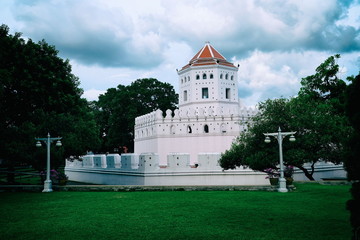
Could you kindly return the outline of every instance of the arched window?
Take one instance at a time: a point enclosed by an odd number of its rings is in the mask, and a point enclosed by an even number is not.
[[[231,79],[232,80],[234,80],[234,76],[232,74]]]
[[[181,79],[181,83],[183,84],[183,79]]]
[[[188,81],[190,81],[190,76],[188,76]]]
[[[213,79],[213,74],[210,74],[210,79]]]
[[[196,80],[199,80],[200,78],[199,74],[196,75]]]
[[[228,74],[226,74],[225,77],[226,81],[228,78]]]
[[[190,125],[187,127],[187,132],[190,133],[192,133],[192,129]]]
[[[207,124],[205,125],[204,126],[204,131],[205,133],[209,133],[209,128]]]
[[[223,74],[220,74],[220,79],[223,79]]]
[[[204,73],[202,77],[203,79],[207,79],[207,75]]]

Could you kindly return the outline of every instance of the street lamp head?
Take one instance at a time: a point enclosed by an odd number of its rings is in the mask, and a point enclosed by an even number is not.
[[[269,136],[266,136],[265,140],[263,141],[266,143],[270,143],[271,141]]]
[[[41,147],[42,145],[40,141],[37,141],[36,143],[36,147]]]
[[[290,142],[293,142],[297,140],[295,138],[294,135],[291,135],[289,139]]]
[[[59,139],[56,143],[57,148],[58,147],[61,147],[62,145],[61,141]]]

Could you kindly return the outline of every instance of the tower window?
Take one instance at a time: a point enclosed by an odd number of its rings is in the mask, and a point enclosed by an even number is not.
[[[188,81],[190,81],[190,76],[188,76]]]
[[[234,76],[232,74],[231,79],[232,80],[234,80]]]
[[[226,98],[226,99],[230,99],[231,91],[231,89],[230,88],[226,88],[225,94]]]
[[[223,79],[223,74],[220,74],[220,79]]]
[[[208,125],[204,125],[204,131],[205,133],[209,133],[209,129]]]
[[[192,129],[191,126],[188,126],[187,128],[187,132],[190,133],[192,133]]]
[[[186,101],[187,101],[187,91],[186,89],[183,93],[183,100]]]
[[[202,77],[203,79],[207,79],[207,75],[204,73]]]
[[[213,79],[213,74],[210,74],[210,79]]]
[[[197,81],[198,79],[199,81],[200,77],[197,73],[196,78]]]
[[[208,89],[209,88],[202,88],[202,98],[204,99],[208,99],[209,98]]]
[[[228,78],[228,74],[226,74],[225,77],[226,81]]]

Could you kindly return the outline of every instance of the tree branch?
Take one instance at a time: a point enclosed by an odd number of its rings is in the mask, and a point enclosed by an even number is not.
[[[307,169],[302,166],[295,166],[298,168],[303,171],[306,177],[311,181],[315,181],[315,180],[312,175],[313,175],[314,171],[313,167],[314,163],[312,166],[312,170],[310,174],[309,171]]]

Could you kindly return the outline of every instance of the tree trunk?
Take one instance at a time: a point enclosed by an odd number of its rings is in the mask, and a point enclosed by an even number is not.
[[[7,183],[13,184],[14,182],[15,184],[15,175],[14,173],[15,169],[13,163],[9,163],[7,170],[8,171],[7,174]]]
[[[314,177],[313,179],[314,167],[314,162],[311,167],[312,168],[311,173],[305,168],[302,166],[295,166],[298,168],[303,171],[306,177],[311,181],[315,181]]]

